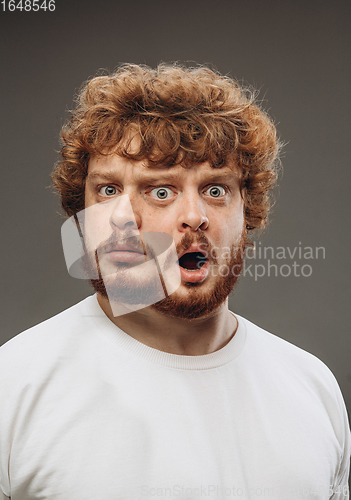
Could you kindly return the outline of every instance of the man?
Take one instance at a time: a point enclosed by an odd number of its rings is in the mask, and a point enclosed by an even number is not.
[[[250,232],[265,225],[269,209],[269,190],[275,180],[279,145],[273,124],[252,97],[231,80],[204,68],[188,69],[175,65],[161,65],[157,69],[127,64],[111,75],[94,78],[80,91],[77,108],[62,133],[62,160],[52,176],[69,219],[64,223],[63,240],[70,274],[88,277],[97,293],[51,319],[19,335],[1,348],[0,476],[2,493],[13,500],[52,499],[117,499],[276,498],[282,500],[348,498],[347,484],[350,449],[350,437],[346,411],[338,385],[329,370],[315,357],[274,336],[228,310],[228,297],[239,275]]]

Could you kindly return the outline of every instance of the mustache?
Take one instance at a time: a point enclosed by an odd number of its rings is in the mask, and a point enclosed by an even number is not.
[[[193,244],[199,245],[203,251],[206,251],[207,255],[211,255],[214,264],[217,264],[217,255],[215,249],[206,236],[201,230],[197,230],[196,234],[190,233],[186,233],[180,242],[176,247],[177,253],[178,256],[189,249]]]
[[[126,232],[116,234],[114,231],[107,239],[98,245],[95,251],[98,256],[109,252],[122,245],[126,245],[133,251],[143,254],[152,258],[156,257],[155,249],[146,243],[139,232],[126,231]],[[201,246],[201,249],[211,256],[214,265],[217,263],[217,257],[215,249],[206,236],[200,229],[194,234],[189,232],[185,234],[181,240],[176,246],[176,251],[178,256],[189,249],[194,244]],[[174,257],[170,254],[166,260],[166,262]]]
[[[119,234],[113,233],[104,241],[97,246],[96,250],[98,254],[107,253],[114,250],[118,248],[118,246],[126,245],[133,251],[146,255],[146,248],[140,233],[137,235],[132,232],[125,232]]]

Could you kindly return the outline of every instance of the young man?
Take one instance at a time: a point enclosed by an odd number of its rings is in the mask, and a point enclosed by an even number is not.
[[[350,449],[350,437],[346,411],[338,385],[329,370],[315,357],[274,336],[228,310],[228,297],[239,275],[249,232],[265,225],[269,208],[269,190],[275,180],[279,145],[273,124],[250,96],[234,82],[205,68],[192,69],[162,65],[155,69],[127,64],[111,75],[92,79],[81,91],[76,111],[62,133],[62,160],[52,175],[70,222],[67,234],[77,234],[80,250],[69,240],[66,247],[71,274],[85,273],[97,293],[55,317],[17,336],[1,348],[0,476],[2,493],[13,500],[56,499],[102,500],[156,498],[172,499],[223,498],[346,499]]]

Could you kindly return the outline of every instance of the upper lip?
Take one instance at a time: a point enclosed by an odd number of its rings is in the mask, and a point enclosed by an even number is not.
[[[206,256],[205,252],[202,247],[204,245],[200,245],[192,244],[189,248],[185,250],[179,255],[178,260],[183,256],[188,253],[194,253],[196,252],[201,253],[205,256],[203,257],[206,258]]]
[[[125,244],[112,244],[114,245],[109,245],[106,250],[107,254],[108,253],[116,251],[121,251],[139,253],[143,255],[144,255],[144,252],[142,248],[139,248],[135,247]]]

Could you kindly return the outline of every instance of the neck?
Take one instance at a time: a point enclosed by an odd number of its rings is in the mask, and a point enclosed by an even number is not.
[[[125,315],[114,317],[108,299],[98,293],[98,301],[103,311],[113,323],[126,333],[140,342],[155,349],[173,354],[184,355],[204,355],[217,351],[226,345],[234,335],[238,325],[236,318],[228,309],[228,300],[212,313],[205,317],[189,320],[181,318],[175,318],[161,313],[150,307],[145,308]]]

